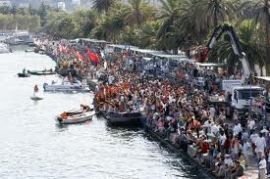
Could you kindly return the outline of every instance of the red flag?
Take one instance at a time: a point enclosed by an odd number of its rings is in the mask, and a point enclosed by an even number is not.
[[[80,54],[81,53],[77,51],[76,54],[78,60],[83,61],[84,61],[84,56]]]
[[[98,64],[100,60],[100,59],[99,55],[88,49],[87,48],[87,53],[89,58],[93,63]]]

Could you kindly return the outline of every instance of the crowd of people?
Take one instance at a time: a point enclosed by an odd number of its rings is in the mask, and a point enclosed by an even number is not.
[[[261,129],[256,124],[258,119],[252,115],[246,114],[233,119],[226,115],[227,106],[225,104],[211,103],[208,98],[213,94],[225,95],[220,91],[219,82],[214,74],[206,73],[209,83],[202,87],[196,85],[195,79],[197,71],[196,67],[191,64],[185,63],[180,64],[175,68],[177,76],[177,82],[164,78],[153,78],[151,73],[144,72],[139,72],[126,68],[125,63],[111,64],[118,69],[123,69],[116,72],[112,68],[106,71],[116,79],[114,83],[107,83],[100,85],[99,91],[96,95],[96,99],[99,109],[108,112],[112,111],[117,112],[141,111],[146,117],[146,125],[148,129],[157,134],[165,140],[167,140],[177,147],[181,148],[202,165],[209,169],[215,176],[234,179],[243,176],[246,170],[258,166],[259,179],[264,179],[270,171],[270,140],[269,127],[265,127]]]
[[[241,73],[231,76],[223,74],[217,74],[209,70],[202,70],[192,63],[186,62],[176,62],[176,64],[162,60],[158,65],[156,61],[146,61],[141,57],[110,53],[105,56],[106,65],[94,65],[87,66],[87,74],[102,81],[98,87],[95,97],[95,104],[98,110],[109,112],[125,112],[140,111],[145,117],[145,124],[148,129],[170,143],[186,152],[192,157],[201,165],[209,169],[215,176],[234,179],[243,176],[246,170],[253,168],[256,164],[258,171],[259,179],[265,179],[267,174],[270,174],[270,135],[268,125],[261,128],[257,125],[257,120],[256,116],[247,114],[233,118],[226,113],[227,107],[224,103],[213,103],[208,99],[212,95],[224,95],[221,89],[221,82],[223,78],[232,79],[241,78]],[[202,76],[206,79],[204,84],[200,85],[197,80],[197,76]],[[81,70],[85,67],[77,67],[77,71]]]

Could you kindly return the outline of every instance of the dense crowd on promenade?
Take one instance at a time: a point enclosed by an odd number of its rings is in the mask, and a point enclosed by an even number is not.
[[[102,58],[103,52],[101,47],[95,46],[91,46],[91,44],[84,44],[78,41],[72,42],[65,40],[60,40],[56,41],[48,36],[40,37],[36,42],[38,45],[37,51],[41,50],[42,52],[44,51],[48,55],[55,61],[57,65],[56,67],[56,71],[63,76],[67,76],[70,74],[79,78],[83,76],[88,76],[88,75],[92,76],[93,71],[97,70],[99,67],[99,62]]]
[[[209,103],[209,96],[213,94],[225,95],[220,90],[219,81],[210,75],[208,78],[211,85],[206,86],[202,89],[198,88],[193,80],[197,70],[194,65],[186,63],[179,64],[175,71],[178,75],[177,83],[166,80],[166,78],[159,79],[151,78],[152,74],[145,71],[138,73],[136,68],[127,67],[124,62],[121,67],[116,69],[123,69],[114,74],[115,70],[107,69],[108,73],[118,81],[116,83],[110,82],[100,86],[100,93],[97,93],[96,100],[100,102],[99,108],[107,112],[126,112],[141,111],[146,117],[146,126],[155,133],[187,152],[201,164],[208,168],[218,177],[235,178],[242,176],[247,168],[251,168],[254,164],[258,165],[260,179],[265,178],[267,171],[270,172],[270,141],[269,128],[258,129],[256,116],[245,115],[234,119],[226,115],[226,105],[217,105]],[[122,64],[112,64],[115,67]]]
[[[145,115],[147,128],[156,134],[180,148],[194,158],[199,163],[209,169],[218,177],[235,178],[242,176],[246,170],[250,168],[255,162],[258,167],[259,178],[264,179],[270,172],[270,140],[269,127],[258,129],[256,116],[244,115],[237,118],[233,118],[226,113],[226,105],[222,104],[212,104],[209,100],[209,96],[217,94],[220,96],[224,95],[221,89],[220,81],[225,78],[223,74],[217,74],[209,70],[199,70],[194,63],[181,62],[171,65],[167,62],[162,61],[159,65],[143,61],[142,57],[136,57],[125,54],[106,54],[104,63],[92,65],[86,64],[80,66],[76,66],[75,71],[80,71],[85,70],[84,73],[94,78],[98,78],[102,81],[95,96],[95,100],[97,107],[101,110],[108,112],[127,112],[140,111]],[[56,51],[52,44],[47,43],[46,47],[49,48],[50,53],[58,59],[64,59],[68,57]],[[207,80],[203,86],[198,86],[196,80],[196,76],[204,76]],[[230,77],[230,79],[241,78],[241,74],[239,73]],[[62,60],[57,62],[59,63],[62,68]]]

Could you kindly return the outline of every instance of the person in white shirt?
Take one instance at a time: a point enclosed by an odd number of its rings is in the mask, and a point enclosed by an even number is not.
[[[216,112],[216,111],[214,107],[215,106],[211,106],[209,110],[210,116],[213,120],[214,119]]]
[[[254,119],[250,119],[249,117],[248,124],[247,125],[249,130],[253,130],[255,125],[255,120]]]
[[[265,149],[266,147],[266,143],[265,139],[261,133],[260,132],[260,137],[258,137],[255,139],[255,143],[254,143],[256,147],[255,150],[256,153],[258,158],[260,157],[260,154],[264,154]]]
[[[244,156],[246,161],[246,165],[248,166],[251,158],[253,156],[251,143],[247,140],[245,140],[243,144],[242,151],[242,152]]]
[[[259,168],[258,179],[266,179],[266,161],[264,156],[262,153],[259,163]]]
[[[254,144],[255,144],[256,138],[259,137],[257,133],[251,133],[250,138],[251,142]]]
[[[222,150],[223,149],[225,142],[227,138],[224,132],[222,131],[221,130],[219,139]]]
[[[233,135],[235,136],[239,135],[240,132],[242,132],[242,128],[240,123],[238,123],[238,124],[234,126],[233,131]]]

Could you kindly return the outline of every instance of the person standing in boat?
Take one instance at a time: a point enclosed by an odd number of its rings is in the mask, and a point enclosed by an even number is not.
[[[39,91],[38,85],[35,85],[34,88],[34,92],[33,96],[37,96],[36,95]]]
[[[36,84],[34,87],[34,91],[36,94],[39,90],[38,86]]]

